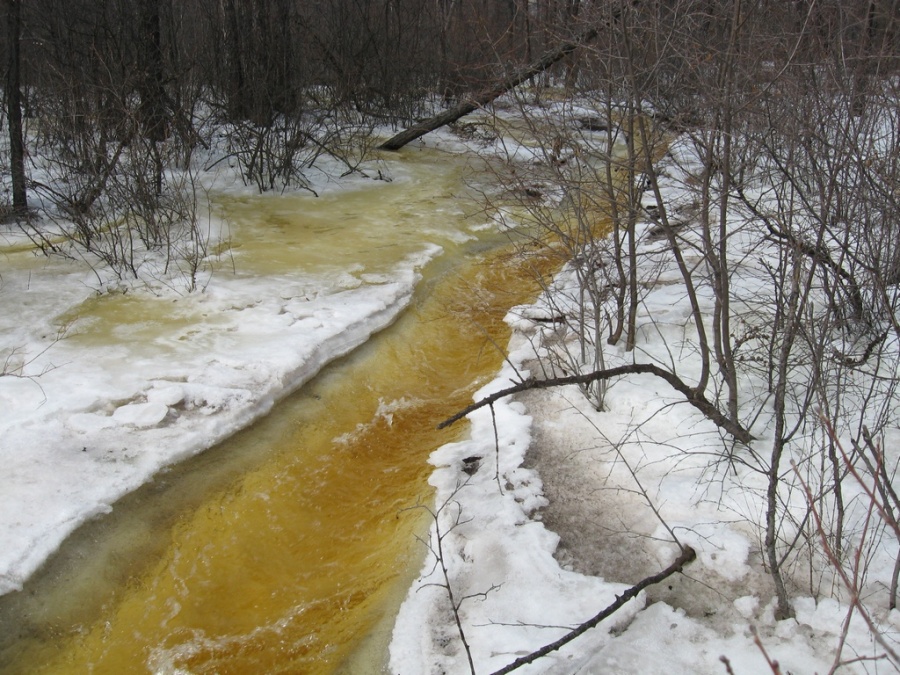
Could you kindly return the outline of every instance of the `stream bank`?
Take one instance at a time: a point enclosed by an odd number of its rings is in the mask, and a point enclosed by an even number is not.
[[[416,204],[403,212],[395,204],[382,210],[400,228],[434,241],[433,219],[460,219],[439,241],[444,253],[418,268],[422,277],[408,307],[391,326],[325,369],[265,418],[214,448],[167,469],[74,535],[23,589],[0,598],[4,673],[120,672],[142,662],[152,672],[275,672],[287,670],[328,673],[354,662],[374,663],[369,654],[386,649],[387,629],[372,637],[376,626],[396,609],[423,552],[414,535],[422,530],[421,511],[408,509],[429,500],[427,456],[436,448],[458,438],[459,430],[436,432],[433,425],[468,404],[475,388],[496,373],[509,332],[502,320],[508,308],[533,297],[537,290],[529,265],[502,247],[508,239],[489,227],[464,222],[462,168],[453,165],[443,183],[420,176],[416,184],[427,186],[424,198],[399,183],[392,193]],[[223,357],[219,315],[197,330],[187,318],[156,320],[139,307],[113,298],[120,308],[92,321],[70,344],[103,349],[106,339],[138,351],[145,345],[169,359],[185,341],[195,350],[214,349]],[[264,241],[275,228],[291,240],[291,220],[281,211],[261,224],[269,233],[245,238],[234,228],[236,242]],[[349,274],[365,284],[386,283],[390,265],[379,259],[374,268],[350,264]],[[242,263],[237,245],[237,274],[254,280],[262,272]],[[296,263],[278,258],[277,283]],[[335,257],[313,251],[323,269],[335,265]],[[242,197],[236,210],[259,215]],[[333,232],[337,246],[354,240]],[[151,336],[156,327],[170,332],[161,339]],[[358,204],[367,218],[379,210]],[[275,244],[286,251],[289,244],[275,236]],[[340,283],[355,285],[340,271]]]

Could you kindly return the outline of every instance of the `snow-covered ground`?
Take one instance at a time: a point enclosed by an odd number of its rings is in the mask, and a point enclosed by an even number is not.
[[[431,456],[443,538],[442,551],[477,672],[492,672],[555,640],[601,611],[633,583],[665,568],[678,555],[640,497],[623,461],[614,456],[609,439],[617,427],[652,418],[628,453],[633,463],[654,465],[641,475],[681,540],[698,550],[698,560],[686,569],[687,578],[665,581],[680,586],[649,601],[646,593],[572,643],[516,672],[529,673],[725,673],[725,656],[736,673],[767,673],[766,659],[755,643],[754,630],[784,673],[828,673],[847,608],[832,600],[797,599],[797,619],[774,620],[775,598],[758,558],[751,557],[752,535],[740,524],[730,524],[714,504],[702,503],[694,484],[702,467],[686,467],[682,452],[673,449],[683,429],[691,428],[690,438],[715,433],[684,404],[676,405],[677,395],[654,382],[639,378],[617,382],[610,397],[610,410],[597,414],[576,387],[529,393],[525,402],[505,400],[494,404],[500,449],[499,485],[491,413],[487,408],[471,413],[472,440],[443,447]],[[390,665],[394,673],[468,673],[469,668],[448,603],[444,578],[434,555],[429,555],[422,575],[411,590],[395,625]],[[595,558],[579,561],[564,555],[562,564],[553,557],[561,537],[541,523],[542,509],[555,510],[545,497],[545,483],[556,480],[559,499],[575,501],[566,519],[558,520],[568,539],[584,545]],[[510,361],[519,366],[534,358],[533,345],[524,330],[513,339]],[[864,625],[855,621],[850,636],[853,648],[865,653],[877,652]],[[477,393],[476,399],[508,386],[520,375],[507,364],[494,382]],[[603,577],[577,572],[578,563],[601,566]],[[894,610],[888,620],[900,631],[900,615]],[[477,471],[471,472],[472,457],[480,458]],[[537,455],[536,461],[525,461],[529,452]],[[601,540],[582,541],[599,533]],[[625,536],[610,537],[610,529]],[[437,548],[434,530],[430,546]]]
[[[782,673],[831,673],[840,653],[840,672],[895,672],[861,617],[824,591],[817,600],[794,592],[794,619],[775,620],[775,591],[760,554],[765,508],[763,478],[742,463],[722,469],[723,434],[663,381],[645,374],[617,379],[607,393],[605,410],[598,412],[576,386],[531,390],[470,413],[472,439],[441,448],[431,456],[436,503],[428,557],[398,616],[391,648],[392,673],[493,673],[517,659],[554,641],[601,611],[629,586],[666,568],[680,553],[672,538],[695,549],[698,557],[684,571],[647,590],[597,627],[516,673],[765,673],[777,662]],[[636,355],[639,361],[676,365],[689,381],[699,372],[696,349],[689,345],[690,307],[677,269],[649,221],[639,225],[641,278],[649,281],[641,307]],[[560,313],[577,323],[579,287],[574,271],[566,268],[534,306],[514,308],[506,319],[514,328],[509,361],[494,381],[474,396],[476,401],[532,375],[543,377],[550,352],[577,337],[558,328]],[[661,189],[670,206],[689,199],[679,167],[690,163],[689,148],[681,145],[678,165],[668,161],[661,172]],[[766,303],[755,277],[765,262],[745,255],[745,269],[735,271],[736,292],[748,303]],[[895,549],[888,543],[868,560],[868,582],[883,589],[889,585]],[[900,632],[900,611],[888,611],[883,590],[870,608],[884,638],[892,643]],[[772,431],[763,413],[752,428],[759,453],[771,446]],[[606,348],[606,368],[629,363],[634,357],[620,346]],[[471,657],[472,667],[451,607],[451,593]],[[734,237],[732,247],[752,245],[753,233]],[[712,298],[702,297],[704,311],[711,311]]]

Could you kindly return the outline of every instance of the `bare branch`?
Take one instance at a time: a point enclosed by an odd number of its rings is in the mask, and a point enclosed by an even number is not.
[[[646,578],[625,591],[608,607],[561,638],[530,654],[517,659],[508,665],[493,673],[493,675],[502,675],[509,673],[546,655],[562,647],[597,625],[617,611],[646,588],[663,581],[674,574],[682,571],[683,567],[696,559],[696,553],[692,547],[684,547],[681,553],[672,564],[657,574]]]
[[[742,443],[749,444],[754,438],[746,429],[720,412],[704,395],[686,384],[676,375],[654,364],[644,364],[638,363],[611,368],[578,375],[540,380],[531,380],[517,384],[494,393],[472,404],[439,424],[438,428],[444,428],[453,424],[472,412],[510,395],[534,389],[545,389],[573,384],[584,385],[625,375],[640,374],[652,374],[664,380],[677,391],[685,396],[686,400],[714,423]]]

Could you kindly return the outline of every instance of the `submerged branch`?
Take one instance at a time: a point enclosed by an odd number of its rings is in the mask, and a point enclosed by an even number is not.
[[[639,363],[595,371],[586,374],[540,380],[529,380],[496,392],[467,407],[438,425],[439,429],[452,425],[470,413],[510,395],[534,389],[544,389],[573,384],[584,385],[625,375],[636,374],[652,374],[664,380],[677,391],[685,396],[685,399],[711,421],[740,442],[747,444],[754,440],[753,436],[736,421],[729,418],[724,414],[700,392],[684,383],[678,376],[654,364],[643,364]]]

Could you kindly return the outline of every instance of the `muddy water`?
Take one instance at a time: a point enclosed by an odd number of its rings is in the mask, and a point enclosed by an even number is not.
[[[504,251],[496,234],[468,241],[448,233],[440,238],[446,254],[426,268],[413,305],[393,326],[324,371],[266,419],[217,448],[162,475],[115,507],[113,514],[82,529],[15,600],[0,607],[0,624],[17,635],[0,656],[3,673],[288,673],[381,672],[391,618],[424,553],[413,535],[428,526],[416,504],[429,500],[427,455],[466,430],[435,431],[435,424],[470,402],[473,390],[496,372],[502,356],[493,344],[506,345],[505,311],[534,296],[533,263]],[[390,242],[365,240],[365,221],[409,209],[401,227],[416,227],[417,214],[445,208],[447,218],[460,218],[461,168],[453,169],[449,185],[419,195],[388,190],[388,204],[379,204],[379,191],[372,191],[347,218],[364,223],[355,237],[330,230],[328,205],[322,201],[318,236],[287,246],[284,239],[294,237],[284,203],[272,199],[267,207],[249,201],[230,205],[234,218],[274,210],[256,229],[234,234],[241,274],[281,272],[297,264],[287,249],[308,248],[309,265],[324,268],[349,264],[333,254],[355,243],[366,252]],[[379,273],[381,261],[366,262],[368,273]]]

